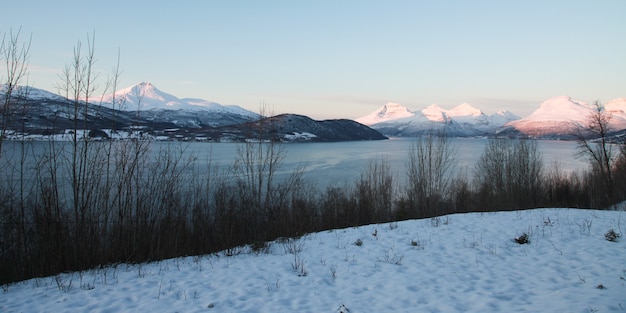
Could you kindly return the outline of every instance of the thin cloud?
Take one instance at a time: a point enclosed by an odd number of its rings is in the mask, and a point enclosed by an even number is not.
[[[335,102],[355,104],[365,106],[369,106],[378,107],[383,105],[389,102],[403,102],[396,99],[380,98],[374,98],[358,96],[344,95],[324,95],[314,96],[307,95],[303,96],[290,96],[293,98],[297,98],[301,99],[321,101],[328,102]]]
[[[58,73],[62,72],[62,69],[57,68],[34,65],[33,65],[32,64],[28,66],[28,71],[32,73]]]
[[[506,110],[514,113],[518,115],[523,116],[528,115],[538,108],[538,107],[545,99],[541,100],[531,99],[524,99],[502,98],[474,98],[470,103],[481,109],[485,110],[489,109],[494,112],[502,110]]]

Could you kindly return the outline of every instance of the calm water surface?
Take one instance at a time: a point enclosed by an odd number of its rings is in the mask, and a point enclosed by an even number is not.
[[[395,138],[390,140],[376,141],[364,141],[329,143],[308,143],[286,144],[282,145],[285,157],[278,171],[279,177],[284,177],[300,167],[304,170],[304,177],[309,181],[316,183],[321,187],[332,185],[340,186],[344,184],[354,182],[367,167],[369,162],[385,159],[390,165],[391,171],[397,181],[401,181],[406,178],[406,166],[410,148],[415,143],[415,138]],[[155,155],[159,148],[168,145],[185,147],[185,153],[194,153],[197,157],[197,169],[202,170],[203,163],[210,159],[212,164],[225,168],[233,164],[237,156],[237,149],[242,144],[230,143],[198,143],[153,142],[150,146]],[[586,165],[583,160],[576,157],[576,143],[568,141],[538,141],[538,147],[543,156],[545,167],[551,167],[558,163],[561,169],[566,172],[584,169]],[[455,173],[466,174],[471,177],[475,165],[488,142],[488,139],[449,139],[457,152],[455,160]],[[2,163],[8,165],[11,158],[13,166],[19,155],[20,144],[16,142],[4,141]],[[43,152],[48,145],[48,142],[29,142],[28,150],[30,155]],[[1,173],[5,180],[10,179],[6,173]],[[7,167],[1,166],[0,172],[6,171]],[[31,158],[30,164],[34,167],[34,163]]]
[[[377,141],[365,141],[326,143],[310,143],[284,144],[285,158],[279,173],[284,174],[289,173],[299,167],[304,167],[305,177],[322,185],[339,185],[352,182],[367,168],[369,162],[383,158],[389,162],[392,172],[397,179],[404,179],[406,175],[406,164],[410,149],[415,142],[415,138],[394,138],[389,140]],[[547,141],[541,140],[537,141],[538,149],[542,154],[545,167],[551,167],[557,164],[565,173],[583,169],[587,166],[583,160],[576,157],[576,143],[569,141]],[[487,139],[456,139],[449,139],[457,152],[455,160],[456,172],[471,176],[474,167],[489,140]],[[237,143],[191,143],[187,150],[197,153],[200,161],[210,156],[215,164],[225,165],[232,164],[236,156]]]

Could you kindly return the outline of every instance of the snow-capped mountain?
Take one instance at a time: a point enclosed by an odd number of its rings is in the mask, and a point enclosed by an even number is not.
[[[505,125],[509,132],[513,130],[525,135],[538,138],[569,138],[577,136],[580,129],[586,127],[589,122],[589,116],[596,110],[595,106],[581,101],[575,100],[567,96],[559,96],[547,100],[540,104],[539,108],[530,115],[525,118],[510,122]],[[611,116],[609,124],[612,130],[616,131],[626,129],[626,99],[622,98],[611,101],[605,105],[605,109]]]
[[[605,105],[605,110],[611,115],[611,119],[612,123],[611,125],[615,131],[622,133],[621,137],[626,137],[626,98],[619,98],[613,100],[609,102]]]
[[[189,98],[180,99],[175,96],[157,89],[151,82],[141,82],[102,97],[93,97],[91,102],[102,102],[113,108],[129,111],[146,110],[175,110],[198,111],[209,111],[235,114],[253,117],[259,117],[256,113],[247,110],[237,105],[222,105],[218,103],[201,99]]]
[[[501,111],[490,116],[478,109],[466,103],[461,104],[449,110],[444,109],[436,104],[431,105],[419,111],[414,112],[401,105],[393,103],[388,103],[378,110],[356,120],[375,129],[388,136],[417,136],[432,131],[445,131],[446,135],[463,137],[478,136],[486,136],[492,134],[508,122],[520,118],[509,111]]]
[[[315,121],[307,117],[293,114],[287,114],[271,117],[264,117],[237,106],[226,106],[200,99],[181,99],[161,91],[149,83],[141,83],[102,97],[93,97],[87,102],[79,101],[80,110],[76,110],[76,102],[43,90],[30,87],[16,87],[11,93],[11,98],[19,100],[19,105],[7,106],[6,138],[20,140],[48,140],[52,137],[58,140],[69,140],[67,134],[78,134],[92,138],[103,139],[110,138],[121,139],[170,140],[228,142],[236,142],[250,140],[269,140],[299,142],[303,141],[318,142],[361,140],[382,140],[387,138],[375,130],[351,120],[333,120]],[[6,93],[7,87],[0,85],[0,96]],[[80,129],[76,129],[76,120],[80,120]]]
[[[187,98],[180,98],[160,90],[150,82],[142,82],[101,97],[94,97],[89,100],[94,103],[100,103],[105,106],[124,111],[141,111],[143,116],[151,120],[171,123],[179,127],[200,127],[209,126],[214,127],[244,123],[260,118],[258,114],[236,105],[225,105],[201,99]]]
[[[415,114],[405,107],[397,103],[390,103],[392,102],[385,104],[382,108],[356,120],[358,122],[365,125],[373,125],[379,123],[402,118],[414,116]]]

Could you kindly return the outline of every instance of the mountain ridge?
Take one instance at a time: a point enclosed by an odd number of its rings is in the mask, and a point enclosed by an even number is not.
[[[548,99],[541,103],[537,109],[531,114],[525,118],[510,122],[505,125],[504,133],[517,133],[536,138],[551,138],[574,139],[581,134],[581,130],[587,127],[590,115],[597,111],[597,107],[574,99],[568,96],[559,96]],[[618,132],[626,129],[626,99],[618,98],[607,103],[604,108],[610,116],[609,125],[611,131]]]
[[[364,117],[355,120],[378,130],[385,135],[403,137],[418,136],[432,131],[443,132],[450,136],[466,137],[479,136],[486,136],[496,129],[501,127],[506,123],[520,117],[508,111],[500,111],[491,115],[487,115],[483,112],[467,103],[463,103],[449,110],[443,108],[436,104],[432,104],[419,111],[412,111],[399,104],[388,104]],[[396,112],[410,112],[402,114],[394,114]],[[388,112],[394,113],[389,116]]]
[[[154,110],[178,110],[201,111],[212,111],[225,112],[254,117],[258,117],[258,114],[236,105],[223,105],[215,102],[197,98],[179,98],[171,94],[162,91],[150,82],[141,82],[100,97],[93,97],[93,102],[99,101],[113,108],[121,102],[128,108],[121,107],[122,110]]]
[[[449,136],[460,137],[474,137],[478,136],[497,137],[526,137],[542,139],[574,139],[587,124],[589,116],[595,110],[595,106],[581,101],[575,100],[568,96],[557,96],[543,101],[529,116],[522,118],[509,111],[502,110],[489,115],[467,103],[462,103],[451,109],[445,109],[436,104],[432,104],[418,111],[413,111],[395,102],[391,111],[388,104],[373,112],[356,120],[378,130],[385,135],[403,137],[419,136],[432,131],[444,133]],[[613,131],[618,132],[626,129],[626,98],[618,98],[605,103],[604,108],[611,116],[610,125]],[[393,116],[385,113],[390,112],[411,112],[403,116]]]
[[[16,105],[8,106],[6,139],[29,140],[70,140],[73,134],[98,139],[180,140],[187,141],[241,142],[251,140],[265,140],[289,142],[319,142],[369,140],[381,140],[388,139],[377,131],[351,120],[346,119],[317,121],[305,116],[288,114],[271,117],[265,117],[237,106],[226,106],[200,99],[181,99],[159,90],[153,84],[144,82],[120,90],[109,95],[91,98],[92,101],[73,101],[40,89],[28,87],[13,89],[25,92],[11,93]],[[137,105],[138,109],[120,110],[123,104]],[[76,119],[83,121],[79,126],[86,129],[76,129]],[[78,103],[80,110],[75,110]]]
[[[434,103],[420,110],[411,110],[401,104],[390,102],[368,115],[355,119],[355,121],[379,131],[384,135],[402,137],[419,136],[432,131],[443,132],[448,136],[459,137],[525,137],[545,139],[573,139],[586,124],[588,117],[594,111],[594,106],[567,96],[557,96],[546,100],[539,104],[536,110],[526,117],[522,118],[509,111],[501,111],[488,115],[481,110],[465,102],[450,109],[445,109]],[[180,98],[160,90],[150,82],[142,82],[99,97],[91,97],[91,101],[101,106],[126,112],[125,121],[133,120],[131,114],[139,111],[147,123],[194,129],[242,124],[261,118],[260,115],[236,105],[224,105],[203,99],[189,98]],[[615,131],[622,131],[626,129],[626,98],[618,98],[605,103],[604,108],[611,116],[611,128]],[[13,90],[15,95],[44,103],[51,101],[56,103],[66,101],[63,97],[44,90],[25,86],[15,86]],[[0,85],[0,94],[7,89],[7,85]],[[110,114],[104,111],[102,115]]]

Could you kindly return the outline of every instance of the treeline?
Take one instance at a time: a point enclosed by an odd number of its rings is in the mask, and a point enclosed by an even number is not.
[[[626,174],[623,149],[613,166],[613,189],[607,189],[601,173],[591,170],[580,173],[565,173],[545,167],[535,142],[530,140],[490,140],[472,174],[458,175],[455,166],[455,150],[446,137],[428,136],[417,139],[407,156],[408,170],[405,177],[394,177],[385,159],[373,160],[352,185],[327,187],[321,191],[297,169],[287,178],[276,178],[286,151],[280,143],[246,143],[239,146],[233,164],[225,169],[219,169],[208,160],[199,160],[179,144],[151,146],[149,142],[139,141],[92,142],[85,138],[77,142],[50,142],[32,158],[34,166],[18,163],[26,157],[15,158],[4,164],[3,173],[9,173],[0,190],[0,283],[8,283],[30,278],[124,262],[146,262],[181,256],[207,254],[225,250],[234,252],[237,247],[248,244],[258,247],[267,241],[282,237],[293,237],[316,231],[413,218],[426,218],[450,213],[523,209],[538,207],[589,207],[604,208],[625,198]],[[33,153],[28,142],[14,143],[26,154]]]

